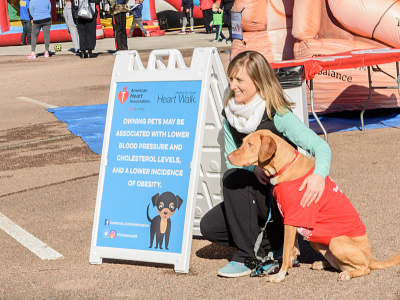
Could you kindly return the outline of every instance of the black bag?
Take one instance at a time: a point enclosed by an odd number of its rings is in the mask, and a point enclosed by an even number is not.
[[[304,67],[305,66],[301,65],[299,66],[283,67],[278,69],[274,69],[274,72],[276,77],[280,83],[283,89],[287,89],[301,86],[304,75]]]

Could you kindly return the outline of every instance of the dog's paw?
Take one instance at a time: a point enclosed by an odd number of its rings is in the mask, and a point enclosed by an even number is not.
[[[268,276],[267,280],[270,282],[277,283],[282,282],[285,278],[286,274],[284,272],[281,272],[277,273],[278,274]]]
[[[345,271],[344,271],[340,273],[338,279],[340,281],[346,281],[351,279],[350,275]]]
[[[316,270],[323,270],[324,268],[323,262],[321,261],[316,261],[311,265],[311,269]]]

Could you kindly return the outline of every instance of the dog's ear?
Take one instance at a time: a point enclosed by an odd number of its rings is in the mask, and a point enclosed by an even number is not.
[[[258,159],[259,163],[263,163],[267,160],[272,157],[272,156],[275,152],[277,148],[277,147],[276,143],[272,137],[268,136],[261,136],[261,144],[258,155]]]
[[[182,200],[178,195],[176,195],[177,205],[178,210],[179,209],[183,202],[183,198]]]
[[[153,206],[157,206],[156,205],[158,202],[159,197],[159,193],[158,193],[152,197],[152,200]]]

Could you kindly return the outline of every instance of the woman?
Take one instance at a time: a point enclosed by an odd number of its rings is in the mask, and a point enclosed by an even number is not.
[[[77,27],[74,21],[74,19],[72,13],[72,5],[70,0],[65,0],[64,11],[63,9],[63,14],[67,28],[71,36],[74,47],[74,51],[76,55],[80,55],[80,51],[79,38]]]
[[[92,52],[96,45],[96,31],[97,11],[97,6],[100,2],[100,0],[87,0],[91,3],[95,4],[95,9],[94,14],[92,19],[80,18],[78,15],[78,9],[80,0],[72,0],[72,12],[74,19],[76,25],[78,30],[81,58],[90,58],[95,57]]]
[[[225,120],[224,124],[225,138],[225,157],[240,146],[244,137],[255,130],[268,129],[292,144],[301,147],[315,157],[315,172],[304,180],[300,190],[307,188],[299,205],[305,206],[318,201],[321,196],[325,186],[324,180],[330,169],[331,152],[328,144],[305,125],[291,111],[292,103],[285,98],[283,91],[270,65],[262,55],[253,51],[247,51],[237,55],[229,64],[227,73],[230,79],[230,88],[223,113]],[[270,193],[269,179],[260,167],[254,166],[238,169],[227,162],[228,169],[223,178],[223,202],[213,208],[202,218],[200,226],[201,232],[206,239],[219,244],[236,247],[237,251],[229,264],[218,271],[218,275],[226,277],[236,277],[248,275],[252,272],[244,263],[246,258],[255,258],[254,248],[257,237],[271,214],[272,222],[268,223],[257,256],[264,257],[281,249],[283,242],[283,224],[275,202]]]
[[[43,30],[43,35],[45,44],[45,48],[44,57],[47,58],[49,57],[50,35],[50,28],[52,24],[51,13],[51,5],[50,0],[31,0],[30,3],[29,11],[32,17],[32,33],[31,48],[31,52],[29,56],[26,57],[29,59],[35,59],[36,55],[35,53],[37,41],[38,36],[41,29]]]

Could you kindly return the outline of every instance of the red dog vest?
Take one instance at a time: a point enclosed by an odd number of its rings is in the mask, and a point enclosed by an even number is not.
[[[365,228],[357,212],[352,205],[349,200],[328,175],[325,180],[325,189],[321,198],[317,204],[313,203],[309,207],[302,208],[300,204],[301,199],[306,189],[299,193],[299,188],[305,178],[313,173],[314,167],[310,172],[301,178],[293,181],[280,183],[274,187],[273,194],[280,210],[285,225],[290,225],[298,227],[298,232],[308,240],[312,242],[328,245],[331,239],[339,236],[358,237],[366,234]]]

